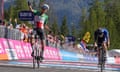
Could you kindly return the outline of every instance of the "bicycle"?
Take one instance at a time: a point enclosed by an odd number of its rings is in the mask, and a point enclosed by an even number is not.
[[[32,54],[33,60],[33,68],[37,67],[36,66],[36,64],[37,62],[37,66],[39,69],[41,60],[40,57],[40,53],[41,49],[39,44],[40,44],[38,40],[37,40],[33,46],[33,50]]]
[[[99,48],[99,53],[98,60],[99,64],[98,65],[100,65],[100,70],[102,72],[103,72],[103,71],[105,68],[106,54],[106,51],[104,49],[102,45],[101,45],[97,48]],[[99,67],[99,66],[98,66],[98,67]]]

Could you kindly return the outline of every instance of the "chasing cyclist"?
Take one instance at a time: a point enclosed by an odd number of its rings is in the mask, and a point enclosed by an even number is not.
[[[45,4],[44,3],[41,7],[41,10],[40,11],[36,10],[33,9],[30,2],[28,2],[28,4],[30,11],[32,11],[34,14],[34,18],[35,28],[36,32],[39,37],[41,41],[41,47],[40,58],[41,62],[44,58],[43,59],[43,55],[45,44],[45,35],[44,28],[48,30],[49,32],[50,30],[47,24],[48,24],[48,15],[46,15],[46,13],[49,9],[49,5]]]
[[[106,62],[107,49],[109,48],[110,44],[109,32],[108,31],[106,28],[98,28],[94,33],[94,37],[95,43],[94,41],[94,46],[97,47],[98,56],[98,60],[101,60],[99,59],[100,55],[99,51],[100,53],[100,51],[99,47],[102,46],[103,46],[103,47],[105,51],[105,60]],[[98,62],[98,64],[99,64],[99,63]]]

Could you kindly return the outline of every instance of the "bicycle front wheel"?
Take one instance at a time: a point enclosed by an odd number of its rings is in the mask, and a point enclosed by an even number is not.
[[[38,47],[37,52],[37,66],[39,69],[40,65],[40,49]]]
[[[33,57],[33,70],[35,67],[35,57]]]
[[[104,63],[103,62],[103,56],[104,58],[103,54],[104,56],[103,51],[101,48],[100,53],[100,61],[99,59],[100,63],[100,68],[101,72],[103,72]]]

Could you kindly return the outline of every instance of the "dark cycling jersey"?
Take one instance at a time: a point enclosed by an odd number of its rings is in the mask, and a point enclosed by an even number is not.
[[[94,37],[95,41],[99,44],[103,44],[101,43],[108,41],[109,35],[109,33],[107,29],[103,28],[102,27],[103,36],[101,38],[99,35],[99,31],[97,30],[95,31],[94,35],[95,39]]]

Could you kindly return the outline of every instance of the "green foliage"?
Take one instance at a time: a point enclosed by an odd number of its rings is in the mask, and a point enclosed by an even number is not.
[[[75,36],[76,38],[77,36],[77,31],[78,33],[76,26],[77,25],[72,23],[70,30],[71,28],[71,35]]]
[[[22,23],[22,22],[26,23],[28,26],[32,26],[30,25],[28,25],[28,23],[29,22],[24,21],[20,21],[18,17],[18,13],[23,10],[28,10],[28,8],[27,1],[25,0],[15,0],[13,5],[10,6],[8,10],[5,11],[5,19],[10,20],[8,19],[12,18],[12,22],[14,25],[14,19],[17,18],[18,22],[18,23]]]
[[[97,0],[95,0],[95,1],[89,10],[89,19],[85,21],[87,22],[87,21],[90,23],[86,24],[87,23],[83,23],[85,24],[84,27],[85,28],[82,28],[85,33],[86,30],[90,31],[91,35],[91,38],[90,43],[93,43],[94,41],[93,35],[95,30],[99,27],[104,27],[108,29],[109,30],[111,45],[109,49],[118,48],[120,48],[120,44],[119,46],[120,41],[119,37],[120,33],[120,26],[119,28],[120,24],[120,4],[119,6],[120,1],[119,0],[115,1],[113,0],[105,1],[105,3],[103,3]]]
[[[108,0],[103,2],[96,0],[95,0],[93,4],[89,9],[89,15],[87,19],[86,20],[85,14],[86,16],[84,9],[82,12],[82,17],[81,15],[82,20],[80,20],[80,25],[82,30],[81,30],[82,32],[81,33],[82,37],[84,33],[88,31],[92,34],[91,35],[90,43],[93,43],[94,41],[94,32],[97,28],[102,27],[104,27],[108,29],[109,31],[111,44],[109,49],[118,48],[120,49],[120,38],[119,40],[120,32],[120,26],[119,28],[120,24],[120,3],[119,5],[120,1],[120,0],[115,0],[117,1],[112,0]]]
[[[51,26],[51,29],[54,35],[58,35],[59,33],[59,28],[57,22],[57,20],[54,20],[54,22]]]
[[[60,31],[62,35],[67,36],[69,33],[69,29],[68,28],[66,16],[64,16],[63,19],[62,24],[60,28]]]
[[[15,17],[14,16],[14,6],[10,6],[9,11],[9,18]]]
[[[44,2],[46,0],[40,0],[40,2]]]
[[[119,0],[113,1],[115,0],[108,0],[110,1],[104,3],[107,5],[105,5],[106,19],[106,24],[108,24],[107,27],[110,33],[111,47],[111,49],[118,48],[120,49],[120,44],[119,46],[120,41],[119,37],[120,33],[119,30],[120,32],[120,26],[119,28],[120,23],[119,25],[120,21],[120,4],[119,6],[120,1]]]
[[[9,15],[8,10],[4,10],[4,16],[5,20],[9,20]]]
[[[18,18],[18,13],[23,10],[28,10],[28,8],[27,1],[25,0],[15,0],[15,4],[14,2],[15,6],[15,9],[14,7],[15,11],[14,14],[15,12],[15,17]]]

